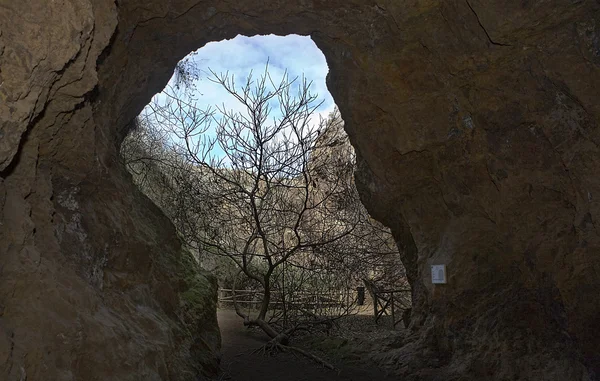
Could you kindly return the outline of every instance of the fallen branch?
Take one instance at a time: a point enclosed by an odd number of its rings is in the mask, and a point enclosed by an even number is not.
[[[302,349],[296,347],[284,345],[282,344],[277,344],[285,350],[296,352],[316,362],[329,369],[336,371],[338,371],[338,369],[336,368],[330,363],[321,358]]]
[[[331,370],[340,371],[335,366],[318,356],[297,347],[285,345],[273,339],[266,344],[255,350],[253,353],[258,353],[260,352],[264,355],[271,353],[280,351],[285,352],[294,352],[300,354],[305,357]]]

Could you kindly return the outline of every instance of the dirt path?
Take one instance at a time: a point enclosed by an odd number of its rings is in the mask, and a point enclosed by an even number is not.
[[[223,380],[238,381],[391,381],[396,379],[385,377],[382,372],[376,369],[369,369],[345,364],[333,363],[342,370],[338,373],[325,368],[303,357],[298,357],[292,354],[282,353],[272,356],[265,356],[251,352],[263,345],[267,340],[264,334],[254,330],[250,330],[244,327],[240,318],[231,310],[218,310],[218,316],[222,337],[222,367],[224,371]]]

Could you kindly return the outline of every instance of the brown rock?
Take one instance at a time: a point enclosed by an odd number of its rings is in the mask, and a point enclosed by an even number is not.
[[[216,337],[212,304],[187,316],[184,294],[191,282],[177,282],[181,251],[172,226],[132,186],[117,162],[117,147],[125,126],[167,81],[177,60],[204,43],[244,34],[310,34],[326,55],[330,69],[328,84],[340,108],[360,160],[359,178],[362,195],[372,214],[394,229],[413,287],[412,340],[386,358],[407,376],[452,379],[595,380],[600,376],[600,268],[598,218],[600,211],[600,134],[598,4],[592,1],[417,1],[313,0],[283,1],[113,0],[1,1],[0,12],[0,254],[0,354],[2,379],[113,379],[190,379],[193,372],[209,374]],[[435,286],[430,283],[429,265],[446,263],[449,284]]]

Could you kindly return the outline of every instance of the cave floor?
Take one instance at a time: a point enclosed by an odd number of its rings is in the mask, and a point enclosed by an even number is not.
[[[306,358],[286,353],[280,353],[274,356],[270,356],[252,352],[267,342],[266,336],[261,332],[244,327],[241,319],[231,310],[218,310],[218,317],[222,338],[222,358],[221,362],[223,373],[219,380],[244,381],[371,381],[388,381],[396,378],[386,377],[381,369],[365,367],[355,364],[331,361],[340,371],[332,371]]]

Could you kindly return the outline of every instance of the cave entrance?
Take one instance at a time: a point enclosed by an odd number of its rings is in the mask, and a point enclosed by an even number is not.
[[[395,242],[390,231],[371,217],[361,202],[354,181],[356,155],[343,128],[344,122],[325,83],[328,67],[324,55],[309,37],[296,35],[281,36],[269,35],[252,37],[238,36],[230,40],[210,43],[180,60],[168,85],[144,108],[122,146],[122,158],[139,188],[160,207],[176,226],[186,246],[204,268],[216,276],[220,287],[219,304],[222,310],[233,309],[249,325],[260,327],[271,338],[285,344],[300,326],[330,331],[334,321],[359,315],[372,322],[393,327],[399,323],[402,312],[410,308],[410,290]]]
[[[600,370],[600,330],[592,329],[600,319],[599,235],[597,226],[599,141],[598,2],[366,1],[196,1],[69,0],[39,2],[3,1],[0,46],[0,190],[1,314],[0,345],[5,362],[0,379],[130,379],[139,371],[139,378],[178,380],[212,372],[218,339],[212,304],[216,292],[208,278],[188,273],[191,262],[167,217],[135,189],[116,162],[125,127],[168,81],[178,60],[206,43],[243,34],[309,34],[325,54],[331,70],[327,82],[341,110],[358,160],[357,182],[371,213],[392,228],[413,286],[415,333],[394,356],[385,356],[406,377],[517,379],[595,379]],[[431,266],[447,265],[447,285],[431,282]],[[177,166],[165,173],[148,171],[148,175],[171,186]],[[162,199],[187,206],[179,209],[184,219],[188,206],[158,187]],[[220,208],[217,197],[213,204],[203,203],[207,212]],[[281,266],[281,279],[293,275]],[[261,258],[250,263],[266,267]],[[294,243],[294,232],[283,242]],[[278,177],[284,184],[294,177]],[[159,134],[154,142],[163,149]]]

